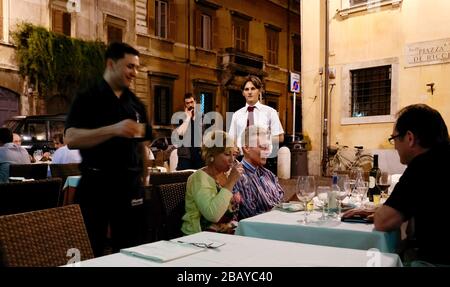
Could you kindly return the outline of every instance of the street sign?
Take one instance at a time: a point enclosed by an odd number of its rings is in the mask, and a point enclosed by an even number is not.
[[[290,72],[290,91],[294,93],[300,93],[300,75],[297,73]]]

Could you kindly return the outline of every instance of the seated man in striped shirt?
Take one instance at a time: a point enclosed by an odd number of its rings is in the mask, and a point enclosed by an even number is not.
[[[241,202],[239,208],[239,220],[257,215],[269,211],[282,200],[284,193],[278,181],[278,178],[270,171],[263,166],[266,162],[267,158],[270,154],[270,147],[271,141],[267,130],[261,127],[255,126],[251,126],[246,128],[241,138],[242,144],[242,149],[244,156],[242,162],[244,168],[244,172],[239,180],[235,185],[233,189],[233,193],[240,192],[241,196]]]

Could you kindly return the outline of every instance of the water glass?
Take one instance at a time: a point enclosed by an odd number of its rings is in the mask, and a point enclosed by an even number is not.
[[[331,189],[329,186],[318,186],[317,189],[317,197],[321,203],[322,205],[322,214],[320,218],[319,216],[319,220],[326,220],[327,218],[325,214],[325,208],[328,201],[328,194],[330,193]]]
[[[296,194],[299,200],[303,203],[304,207],[304,221],[303,221],[306,225],[308,222],[308,207],[307,209],[308,202],[312,200],[315,195],[315,180],[313,176],[300,176],[297,181],[297,187]]]

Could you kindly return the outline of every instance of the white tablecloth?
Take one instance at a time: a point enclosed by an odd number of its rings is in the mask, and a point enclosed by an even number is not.
[[[396,245],[399,241],[399,232],[385,232],[375,231],[373,224],[351,223],[341,222],[336,220],[332,221],[321,222],[317,220],[322,214],[315,210],[308,218],[317,222],[306,225],[297,221],[304,218],[303,211],[299,212],[288,212],[277,210],[272,211],[249,218],[240,221],[236,233],[237,235],[304,243],[328,246],[367,250],[371,248],[376,248],[383,252],[395,252]]]
[[[173,266],[184,267],[202,267],[225,266],[235,267],[294,266],[377,266],[390,267],[403,266],[397,254],[377,253],[370,251],[330,247],[271,240],[207,232],[203,232],[183,237],[175,240],[194,242],[211,241],[220,242],[226,244],[216,249],[206,249],[201,252],[167,262],[160,263],[119,253],[80,262],[77,266],[86,267],[105,267],[109,266],[138,267],[169,267]]]

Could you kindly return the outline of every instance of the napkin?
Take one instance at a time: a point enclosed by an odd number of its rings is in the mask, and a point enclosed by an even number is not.
[[[122,253],[128,255],[142,258],[162,263],[197,253],[205,250],[205,248],[198,247],[190,244],[179,243],[171,241],[163,240],[159,241],[134,247],[119,250]]]

